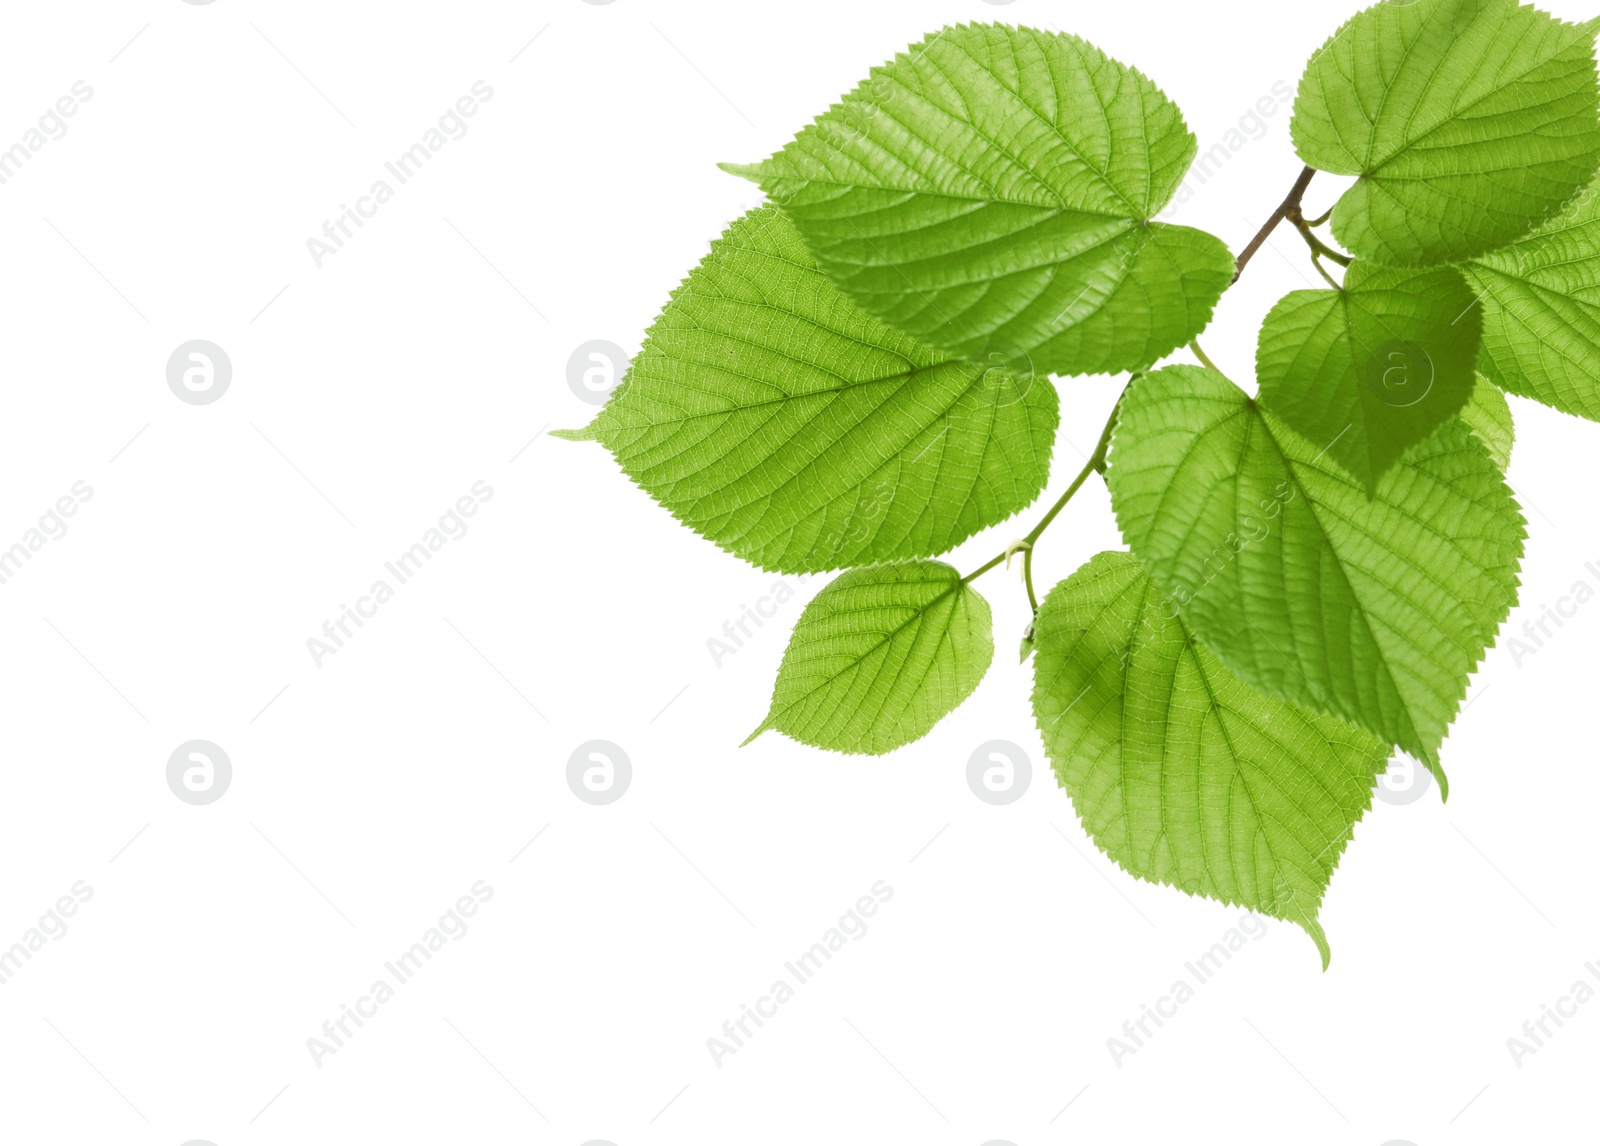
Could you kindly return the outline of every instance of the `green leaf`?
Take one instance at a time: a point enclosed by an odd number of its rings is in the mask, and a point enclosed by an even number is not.
[[[1384,768],[1388,750],[1381,740],[1336,718],[1306,711],[1245,685],[1194,637],[1130,553],[1100,553],[1049,593],[1038,612],[1033,707],[1048,754],[1086,829],[1099,847],[1130,874],[1299,924],[1313,937],[1326,970],[1330,950],[1317,916],[1321,900],[1355,824],[1370,806],[1375,778]]]
[[[1030,504],[1044,487],[1058,417],[1056,393],[1050,383],[954,359],[891,329],[850,303],[816,267],[791,222],[770,206],[752,211],[732,225],[666,304],[619,389],[589,427],[566,437],[601,441],[631,477],[680,520],[730,552],[770,570],[801,573],[941,553]]]
[[[1514,441],[1514,426],[1511,412],[1503,392],[1479,374],[1470,400],[1459,417],[1498,470],[1503,473],[1509,464]]]
[[[1600,183],[1587,188],[1562,215],[1514,245],[1477,258],[1462,267],[1482,301],[1483,336],[1479,367],[1491,381],[1508,391],[1591,420],[1600,420]]]
[[[1415,0],[1377,4],[1353,17],[1313,56],[1299,86],[1291,129],[1298,154],[1311,167],[1360,178],[1334,206],[1333,231],[1349,250],[1373,260],[1410,265],[1456,261],[1506,244],[1546,218],[1593,176],[1600,159],[1600,85],[1595,69],[1594,24],[1572,25],[1512,0]]]
[[[1123,399],[1107,470],[1113,506],[1124,537],[1192,631],[1247,683],[1304,707],[1343,717],[1409,752],[1437,769],[1439,745],[1464,696],[1467,681],[1514,601],[1525,526],[1499,472],[1458,422],[1449,423],[1413,449],[1379,481],[1372,497],[1320,457],[1323,446],[1300,437],[1214,370],[1175,365],[1137,379]]]
[[[972,359],[1001,362],[1045,375],[1113,372],[1149,365],[1202,331],[1234,274],[1233,258],[1223,243],[1205,232],[1150,221],[1172,197],[1197,151],[1178,110],[1151,81],[1076,37],[993,24],[947,27],[884,64],[768,161],[725,168],[757,181],[795,220],[823,269],[863,308],[930,344]]]
[[[1473,295],[1458,271],[1448,267],[1418,269],[1388,268],[1358,259],[1346,272],[1342,290],[1295,291],[1280,300],[1265,319],[1258,339],[1257,370],[1261,402],[1301,434],[1327,449],[1327,454],[1370,490],[1403,453],[1462,409],[1473,389],[1481,322]]]
[[[830,583],[806,607],[785,650],[768,716],[746,742],[773,728],[804,744],[845,753],[883,754],[920,738],[972,693],[992,662],[993,648],[990,607],[948,564],[922,561],[853,569]]]

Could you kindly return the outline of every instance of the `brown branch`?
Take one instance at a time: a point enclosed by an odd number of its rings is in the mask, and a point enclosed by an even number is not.
[[[1278,224],[1293,213],[1299,213],[1302,196],[1315,173],[1315,168],[1306,165],[1284,200],[1236,259],[1235,283],[1251,258],[1264,243]]]

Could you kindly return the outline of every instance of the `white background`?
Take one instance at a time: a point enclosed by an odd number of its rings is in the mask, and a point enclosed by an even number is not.
[[[1012,650],[1027,616],[1015,571],[986,576],[1000,651],[979,693],[921,742],[882,759],[841,759],[768,735],[743,750],[810,584],[719,669],[706,642],[777,582],[690,534],[623,478],[605,451],[542,434],[592,417],[565,380],[574,347],[607,338],[633,351],[669,291],[758,192],[714,164],[763,158],[879,61],[946,22],[1001,18],[1076,32],[1157,79],[1209,149],[1353,10],[1342,3],[963,2],[341,4],[124,0],[6,6],[0,22],[0,149],[17,141],[79,79],[94,95],[0,190],[5,400],[0,426],[0,549],[14,543],[78,480],[94,495],[0,590],[6,716],[0,834],[0,948],[18,941],[80,879],[94,894],[0,989],[0,1139],[25,1143],[715,1143],[1414,1142],[1588,1141],[1600,1005],[1588,1005],[1518,1068],[1505,1042],[1600,959],[1593,856],[1600,605],[1584,609],[1532,657],[1491,651],[1444,751],[1453,799],[1378,806],[1360,826],[1324,905],[1332,969],[1293,926],[1273,923],[1120,1067],[1106,1045],[1239,918],[1239,911],[1131,880],[1093,849],[1047,769]],[[1582,579],[1600,588],[1595,427],[1516,399],[1519,439],[1509,475],[1530,519],[1523,599],[1507,634]],[[1242,246],[1297,174],[1284,105],[1175,216]],[[480,479],[494,490],[469,527],[319,668],[305,644]],[[879,879],[894,889],[869,927],[720,1067],[706,1044]],[[451,142],[319,270],[305,244],[480,79],[494,94]],[[1315,280],[1286,229],[1221,303],[1206,349],[1248,385],[1257,323],[1277,296]],[[306,1045],[480,879],[494,890],[469,927],[320,1065]],[[1050,584],[1117,539],[1097,480],[1045,536],[1038,572]],[[1079,467],[1121,382],[1065,380],[1053,496]],[[168,354],[196,337],[219,343],[233,361],[232,387],[213,405],[185,405],[166,386]],[[195,737],[223,746],[235,772],[221,800],[191,807],[167,788],[168,754]],[[567,788],[568,755],[591,738],[623,746],[634,780],[617,803],[591,807]],[[967,788],[968,755],[999,738],[1032,758],[1033,783],[1016,804],[991,807]],[[969,569],[1026,530],[1037,509],[962,548],[951,560]],[[1309,213],[1330,205],[1337,181],[1317,179]]]

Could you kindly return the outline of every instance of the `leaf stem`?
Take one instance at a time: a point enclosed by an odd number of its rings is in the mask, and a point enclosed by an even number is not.
[[[1008,555],[1022,549],[1024,554],[1023,563],[1024,578],[1027,584],[1030,600],[1036,611],[1037,605],[1031,579],[1031,563],[1032,551],[1037,540],[1055,519],[1092,473],[1104,473],[1106,458],[1122,399],[1120,394],[1102,431],[1094,452],[1066,490],[1025,537],[963,578],[961,583],[966,584],[1005,561]]]
[[[1023,540],[1031,553],[1034,544],[1059,514],[1092,472],[1103,473],[1110,442],[1122,399],[1120,395],[1103,429],[1093,454],[1068,488]]]
[[[1315,173],[1314,167],[1306,166],[1283,201],[1236,259],[1236,271],[1233,282],[1237,280],[1252,257],[1265,242],[1277,225],[1293,212],[1298,214],[1302,197]]]
[[[1299,213],[1298,208],[1287,216],[1302,236],[1310,248],[1314,258],[1319,255],[1324,256],[1345,267],[1349,266],[1353,260],[1350,256],[1338,251],[1326,243],[1311,229],[1311,225]]]
[[[1220,374],[1223,373],[1209,358],[1205,353],[1196,339],[1191,341],[1188,347],[1204,366],[1213,371]]]
[[[1006,554],[1002,552],[971,573],[962,578],[962,584],[968,584],[986,572],[1000,564],[1005,560]]]
[[[1333,289],[1337,291],[1342,291],[1342,285],[1331,276],[1321,262],[1317,252],[1314,248],[1311,254],[1311,260],[1316,270]]]

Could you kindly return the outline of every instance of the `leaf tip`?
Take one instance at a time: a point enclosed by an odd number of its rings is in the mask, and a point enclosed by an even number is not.
[[[775,720],[771,714],[765,720],[740,743],[739,747],[743,748],[747,746],[767,731],[776,727]]]
[[[1320,957],[1322,970],[1325,974],[1329,969],[1331,958],[1331,949],[1321,924],[1314,916],[1308,919],[1299,921],[1300,925],[1308,934],[1316,946]]]
[[[717,165],[722,171],[750,181],[759,184],[764,165],[760,163],[748,164],[721,162]]]
[[[1440,791],[1441,803],[1447,802],[1449,795],[1449,780],[1439,760],[1437,746],[1430,750],[1419,753],[1420,759],[1436,782]]]
[[[550,431],[550,436],[558,439],[577,442],[599,440],[592,423],[591,426],[575,429],[563,429]]]

